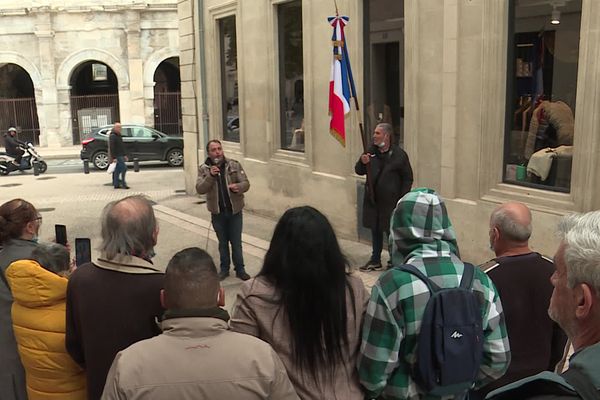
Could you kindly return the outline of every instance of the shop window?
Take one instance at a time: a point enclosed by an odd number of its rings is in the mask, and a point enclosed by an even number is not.
[[[301,1],[299,0],[279,5],[277,10],[278,28],[279,70],[281,139],[281,149],[304,152],[305,148],[304,105],[303,91],[304,86],[303,71],[302,12]]]
[[[235,16],[229,16],[219,20],[220,49],[221,69],[221,86],[222,108],[223,140],[228,141],[240,143],[239,97],[238,99],[238,78],[237,49],[235,20]]]
[[[570,192],[572,159],[575,129],[574,123],[581,16],[581,0],[561,1],[511,1],[509,35],[505,148],[504,161],[504,182],[514,184],[564,192]]]

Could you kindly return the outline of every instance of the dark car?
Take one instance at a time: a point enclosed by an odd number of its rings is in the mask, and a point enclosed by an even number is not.
[[[140,161],[158,160],[159,161],[167,161],[170,166],[183,166],[183,139],[178,137],[171,137],[152,128],[138,125],[131,125],[123,124],[121,133],[125,147],[130,161],[136,158]],[[82,140],[82,149],[80,155],[82,160],[87,159],[91,161],[95,168],[102,170],[107,169],[111,161],[108,153],[108,140],[112,125],[95,129],[89,138]]]

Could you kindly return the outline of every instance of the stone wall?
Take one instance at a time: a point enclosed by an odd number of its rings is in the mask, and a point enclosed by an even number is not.
[[[153,125],[153,74],[159,64],[167,58],[179,55],[178,46],[179,41],[176,2],[162,0],[132,1],[125,5],[122,1],[109,0],[93,1],[61,1],[47,0],[43,2],[13,2],[9,0],[1,2],[0,13],[3,22],[0,28],[0,63],[16,63],[27,71],[33,82],[40,126],[40,145],[55,147],[72,145],[72,122],[70,104],[70,80],[74,69],[83,62],[97,60],[109,66],[117,76],[121,121]]]
[[[580,49],[574,158],[571,193],[559,193],[502,183],[508,29],[508,0],[405,0],[404,20],[405,48],[404,92],[405,106],[404,142],[415,172],[415,185],[435,188],[445,198],[456,229],[463,258],[480,263],[493,256],[488,248],[488,222],[490,212],[503,201],[518,200],[527,203],[533,211],[534,229],[531,244],[535,250],[552,255],[558,244],[553,232],[559,217],[574,211],[586,211],[600,208],[599,127],[600,111],[600,64],[595,62],[600,54],[600,8],[593,2],[583,2]],[[203,160],[205,138],[221,138],[221,104],[217,22],[223,16],[236,15],[239,72],[241,143],[224,143],[226,154],[241,161],[253,185],[247,195],[247,208],[277,219],[288,207],[305,204],[314,205],[328,216],[341,236],[357,238],[357,207],[361,207],[361,199],[357,198],[357,186],[364,181],[353,173],[353,166],[361,150],[355,114],[347,118],[349,137],[344,149],[329,134],[329,118],[327,114],[327,89],[331,56],[330,29],[324,18],[333,13],[331,2],[303,1],[304,80],[306,152],[299,154],[281,150],[278,144],[279,126],[276,7],[285,1],[273,0],[261,2],[206,0],[200,12],[192,7],[197,1],[182,0],[179,4],[180,29],[187,31],[181,36],[182,50],[199,58],[198,33],[201,25],[205,36],[206,80],[198,78],[199,68],[181,69],[189,104],[184,117],[187,138],[196,141],[198,159]],[[346,30],[360,99],[362,95],[362,0],[338,0],[338,7],[352,22]],[[193,193],[197,164],[186,162],[187,190]],[[201,105],[203,89],[207,92],[205,105]],[[192,142],[186,142],[186,152],[191,153]],[[194,31],[189,32],[191,17]]]

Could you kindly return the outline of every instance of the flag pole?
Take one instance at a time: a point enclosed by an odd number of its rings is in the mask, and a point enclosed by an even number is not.
[[[364,153],[367,154],[369,147],[369,142],[365,134],[358,99],[349,56],[345,41],[345,39],[342,47],[343,55],[343,59],[345,60],[348,71],[348,75],[350,83],[351,94],[354,101],[359,127],[360,134]],[[370,162],[366,164],[369,197],[372,203],[375,204],[374,189],[373,182],[371,178],[372,175],[371,170],[371,164]],[[337,12],[337,4],[336,6],[336,14]]]

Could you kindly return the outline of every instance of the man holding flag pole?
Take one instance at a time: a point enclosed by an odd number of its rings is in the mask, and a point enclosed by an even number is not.
[[[413,174],[408,155],[400,148],[392,145],[393,126],[384,122],[376,126],[371,143],[369,143],[363,129],[347,46],[344,29],[350,19],[345,16],[339,16],[336,4],[336,16],[327,18],[333,29],[332,43],[333,49],[329,97],[329,110],[331,117],[330,132],[344,147],[346,138],[345,127],[345,115],[350,112],[350,99],[353,98],[359,121],[360,132],[364,150],[355,166],[355,172],[359,175],[366,175],[366,187],[363,203],[363,225],[372,231],[372,253],[369,261],[359,269],[363,271],[382,270],[381,255],[383,247],[383,234],[388,232],[390,216],[398,200],[412,188]]]

